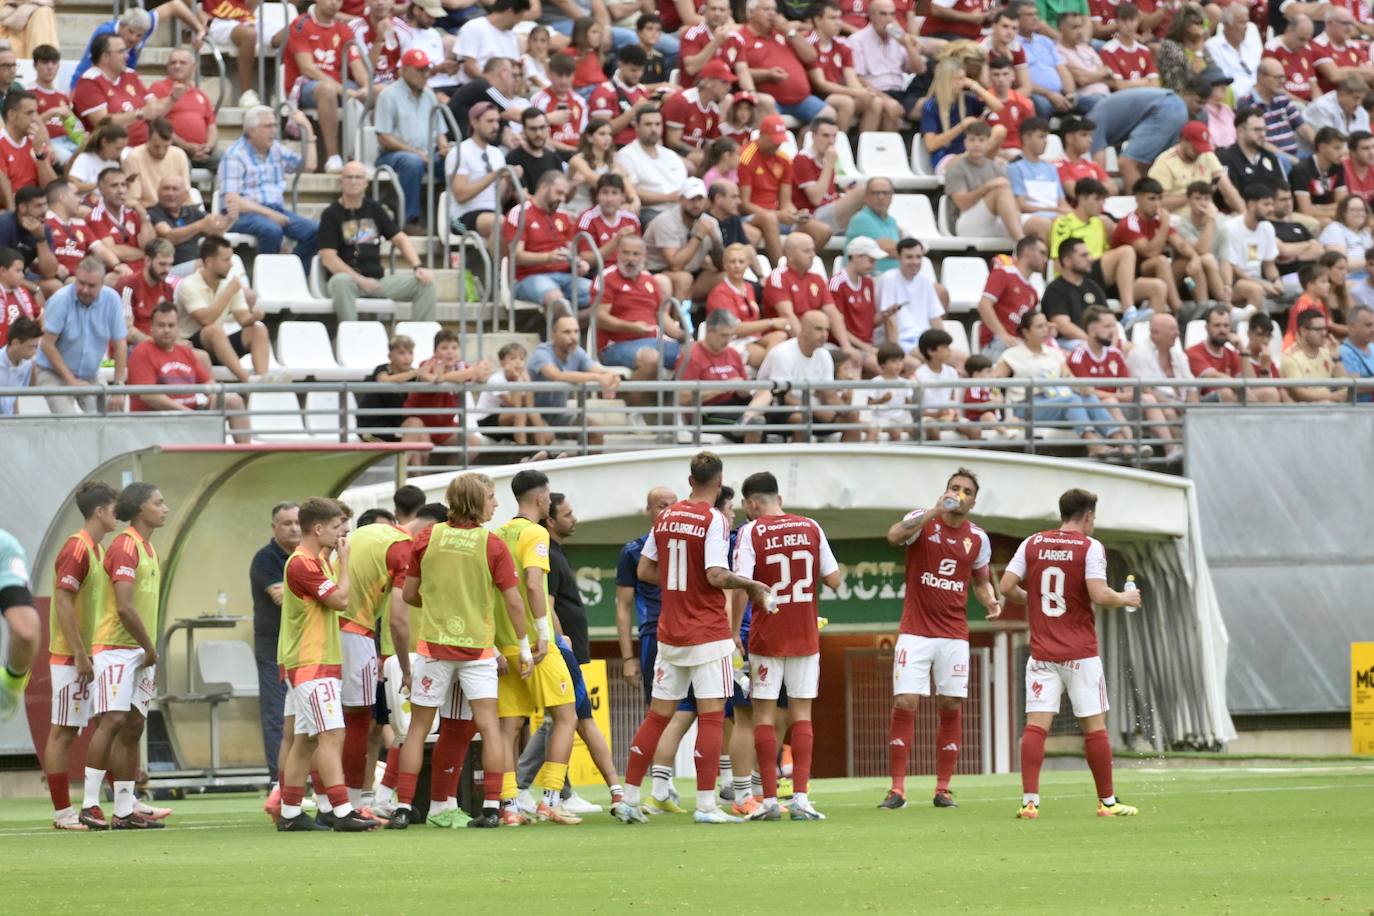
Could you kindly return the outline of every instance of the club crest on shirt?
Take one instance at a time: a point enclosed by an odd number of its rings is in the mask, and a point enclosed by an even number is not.
[[[964,549],[966,553],[971,553],[973,544],[972,538],[965,537],[962,542]]]

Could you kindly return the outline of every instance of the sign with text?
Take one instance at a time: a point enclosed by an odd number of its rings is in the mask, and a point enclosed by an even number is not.
[[[1374,756],[1374,642],[1351,643],[1351,720],[1352,754]]]

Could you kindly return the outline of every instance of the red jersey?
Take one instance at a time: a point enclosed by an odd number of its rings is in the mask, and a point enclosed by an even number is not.
[[[1023,95],[1011,89],[1007,99],[1003,101],[1003,111],[995,112],[989,109],[985,114],[985,120],[991,124],[1002,124],[1006,129],[1006,137],[1003,142],[1003,148],[1021,149],[1020,124],[1035,115],[1033,103]]]
[[[359,52],[352,31],[344,21],[339,18],[327,26],[315,18],[312,6],[311,11],[298,17],[289,24],[284,56],[284,84],[293,99],[298,97],[302,84],[308,79],[301,74],[296,59],[296,54],[308,54],[315,67],[324,74],[339,82],[344,81],[348,63],[359,59]]]
[[[141,538],[131,526],[115,536],[109,548],[105,553],[103,561],[105,570],[112,584],[117,582],[134,583],[137,577],[137,568],[139,564],[139,554],[137,543],[141,541],[150,556],[156,557],[156,552],[152,545]]]
[[[1129,48],[1124,47],[1117,38],[1112,38],[1100,49],[1099,54],[1105,67],[1121,80],[1140,80],[1158,74],[1157,63],[1153,53],[1147,45],[1138,41]]]
[[[738,533],[734,569],[738,575],[755,579],[771,589],[775,607],[773,612],[755,607],[751,620],[748,648],[750,655],[776,658],[814,655],[819,652],[819,632],[817,624],[821,579],[837,571],[839,567],[823,531],[815,521],[809,518],[784,513],[779,515],[762,517],[746,524]]]
[[[1185,350],[1191,372],[1196,377],[1209,369],[1215,369],[1230,378],[1240,378],[1242,374],[1239,352],[1230,344],[1225,344],[1219,355],[1212,352],[1207,341],[1203,340]],[[1200,392],[1205,395],[1217,389],[1204,389]]]
[[[1262,365],[1259,359],[1252,357],[1247,353],[1244,358],[1247,361],[1257,378],[1271,378],[1276,379],[1280,377],[1278,365],[1271,358],[1267,371]]]
[[[1111,236],[1111,248],[1129,244],[1141,239],[1150,240],[1154,238],[1158,231],[1160,224],[1160,217],[1145,218],[1137,211],[1132,211],[1125,218],[1118,222]],[[1177,233],[1171,226],[1168,235],[1176,238]]]
[[[932,0],[930,5],[931,11],[926,17],[921,28],[921,35],[952,35],[973,40],[978,38],[982,31],[980,23],[940,18],[936,16],[934,11],[939,8],[965,13],[983,15],[992,8],[991,0]],[[897,19],[898,24],[904,24],[902,18]]]
[[[18,318],[25,317],[37,320],[42,312],[35,304],[25,288],[19,286],[12,290],[0,287],[0,347],[6,346],[8,339],[9,328]]]
[[[142,108],[150,94],[136,72],[129,70],[124,71],[117,81],[112,81],[96,67],[90,67],[75,85],[72,98],[73,109],[85,124],[88,131],[93,131],[96,125],[92,115],[103,108],[111,115],[136,111]],[[146,142],[148,134],[148,123],[139,118],[124,126],[128,134],[128,147],[136,147]]]
[[[1289,50],[1277,36],[1265,45],[1262,57],[1275,59],[1282,64],[1284,72],[1283,91],[1292,98],[1305,102],[1312,101],[1316,78],[1312,45],[1305,44],[1296,51]]]
[[[1056,168],[1061,185],[1067,186],[1068,183],[1090,178],[1100,181],[1110,187],[1110,177],[1104,168],[1088,157],[1079,159],[1065,159],[1056,164]]]
[[[1317,82],[1321,92],[1326,93],[1335,90],[1335,84],[1321,76],[1318,68],[1324,63],[1332,63],[1336,68],[1363,67],[1367,63],[1368,53],[1368,46],[1358,41],[1350,41],[1337,48],[1331,41],[1328,33],[1324,32],[1313,39],[1308,49],[1317,77]]]
[[[750,142],[743,148],[738,169],[740,188],[751,188],[750,203],[768,210],[778,210],[781,205],[781,186],[793,184],[792,159],[780,148],[769,154],[764,152],[756,140]]]
[[[71,102],[67,94],[55,88],[47,89],[38,86],[36,82],[27,86],[27,91],[34,96],[37,102],[38,112],[42,114],[57,107],[71,107]],[[45,125],[50,138],[66,137],[67,133],[61,118],[55,116],[46,120]]]
[[[1015,69],[1027,69],[1029,65],[1024,47],[1018,39],[1014,39],[1005,49],[999,50],[994,46],[990,35],[979,44],[989,59],[995,56],[1000,56],[1008,58]]]
[[[1020,577],[1022,586],[1027,593],[1027,608],[1031,634],[1031,657],[1041,662],[1067,662],[1094,657],[1098,654],[1095,619],[1086,583],[1088,579],[1106,580],[1106,554],[1101,542],[1077,532],[1053,530],[1035,534],[1021,543],[1006,570]]]
[[[1114,24],[1118,18],[1117,11],[1120,0],[1088,0],[1089,15],[1094,24]]]
[[[961,402],[966,406],[964,413],[965,419],[970,422],[979,422],[983,413],[993,410],[992,403],[992,389],[985,387],[971,387],[963,389]]]
[[[598,206],[593,206],[581,214],[578,221],[578,230],[587,232],[595,239],[598,247],[604,245],[613,238],[624,228],[628,226],[632,228],[635,235],[642,235],[641,226],[638,216],[629,210],[620,210],[609,220]],[[613,248],[609,255],[604,256],[604,263],[609,266],[616,263],[618,252]]]
[[[1344,182],[1349,195],[1356,196],[1368,201],[1374,193],[1374,167],[1369,167],[1362,174],[1351,156],[1347,156],[1342,162],[1344,173]]]
[[[571,91],[561,97],[554,95],[551,89],[545,89],[536,93],[531,100],[531,105],[547,113],[559,111],[567,111],[571,113],[568,120],[554,129],[551,135],[552,140],[572,146],[579,145],[581,135],[586,129],[588,110],[587,102],[577,93]]]
[[[1320,299],[1312,299],[1304,293],[1298,299],[1288,313],[1283,340],[1284,351],[1291,347],[1296,337],[1298,319],[1303,312],[1310,310],[1319,311],[1330,323],[1331,319],[1330,311],[1325,302]]]
[[[113,243],[140,249],[139,237],[142,225],[142,220],[137,211],[130,207],[124,207],[117,213],[107,209],[101,201],[88,214],[88,226],[95,239],[108,239]],[[137,261],[128,263],[137,272],[141,272],[143,262],[141,258]]]
[[[731,346],[726,346],[718,353],[713,353],[704,345],[699,344],[691,348],[680,377],[684,381],[700,380],[717,382],[748,379],[740,352]],[[729,391],[704,392],[703,403],[708,405],[728,401],[734,397],[735,392]]]
[[[700,646],[733,640],[724,592],[707,582],[706,569],[716,567],[728,570],[728,523],[722,514],[704,502],[683,499],[664,510],[656,517],[641,556],[659,563],[661,598],[658,636],[660,644],[676,647]]]
[[[1130,374],[1123,354],[1116,346],[1107,346],[1100,356],[1094,356],[1088,347],[1084,345],[1074,349],[1069,353],[1067,361],[1071,374],[1079,378],[1090,378],[1098,380],[1130,378]],[[1102,390],[1117,391],[1118,387],[1098,384]]]
[[[778,303],[790,302],[794,314],[798,319],[808,312],[833,303],[830,293],[827,280],[824,276],[808,271],[799,274],[789,265],[776,268],[770,273],[764,286],[764,302],[765,318],[782,317],[777,310]]]
[[[900,633],[935,638],[968,639],[967,612],[970,578],[987,578],[991,554],[990,539],[981,528],[967,520],[958,528],[950,528],[938,516],[931,519],[923,529],[912,534],[906,543],[906,589]],[[919,518],[926,510],[913,510],[906,518]]]
[[[579,56],[575,49],[569,47],[560,52],[574,57],[576,64],[573,83],[575,89],[580,89],[590,86],[595,86],[606,81],[607,78],[603,69],[599,52],[593,50],[589,50]]]
[[[769,69],[777,66],[788,72],[784,80],[755,80],[759,92],[766,92],[783,105],[793,105],[801,102],[811,94],[810,80],[804,67],[788,43],[784,33],[776,30],[767,36],[761,36],[746,25],[740,28],[729,41],[735,44],[738,56],[736,61],[743,60],[751,69]]]
[[[457,413],[460,407],[458,396],[452,388],[437,390],[417,391],[407,394],[402,406],[406,410],[443,410],[443,413],[432,413],[416,414],[426,427],[444,428],[454,426]],[[432,357],[421,364],[420,369],[427,369],[436,362]],[[455,367],[458,371],[466,367],[466,363],[461,362]]]
[[[994,265],[991,270],[983,293],[984,297],[993,299],[993,309],[1008,334],[1020,338],[1019,323],[1022,316],[1038,306],[1039,296],[1035,289],[1023,278],[1014,266]],[[994,335],[990,328],[985,325],[981,328],[980,347],[985,347],[993,341]]]
[[[134,349],[129,358],[128,375],[128,385],[157,385],[180,386],[210,383],[211,375],[196,358],[192,349],[188,344],[176,344],[171,351],[165,350],[151,340],[145,340]],[[194,407],[196,398],[193,393],[167,394],[175,402]],[[134,411],[153,411],[140,397],[133,397],[130,408]]]
[[[699,88],[694,87],[670,95],[662,104],[661,109],[665,127],[680,130],[682,144],[693,149],[701,149],[710,141],[720,137],[719,125],[721,120],[719,107],[715,102],[702,105]]]
[[[380,49],[372,80],[377,84],[386,84],[396,81],[400,76],[400,61],[403,50],[399,37],[394,28]],[[350,22],[349,25],[360,54],[370,59],[371,51],[377,39],[377,33],[372,23],[362,15]]]
[[[851,338],[869,344],[873,343],[876,320],[876,301],[875,284],[871,276],[860,277],[857,287],[852,284],[846,271],[840,269],[830,279],[828,287],[832,300],[844,319],[845,329]]]
[[[823,166],[815,157],[814,152],[810,149],[800,150],[792,163],[792,197],[793,205],[798,211],[810,213],[819,208],[833,202],[839,198],[836,186],[833,169],[827,186],[819,204],[813,204],[803,189],[817,183],[823,172]]]
[[[683,21],[674,0],[657,0],[657,11],[662,20],[662,28],[665,33],[676,33],[682,28]],[[698,14],[704,13],[705,4],[703,0],[698,0],[694,5]]]
[[[206,15],[212,19],[221,19],[237,21],[247,23],[255,20],[255,14],[245,0],[202,0],[201,6]]]
[[[37,165],[32,148],[30,138],[26,135],[16,144],[6,131],[0,128],[0,170],[8,177],[13,193],[25,187],[37,184],[38,176]]]
[[[818,59],[808,66],[812,69],[819,68],[827,81],[845,85],[844,70],[853,68],[853,52],[842,38],[831,39],[829,46],[824,48],[820,44],[821,36],[814,30],[806,36],[806,41],[813,47]],[[868,24],[865,18],[864,25]]]
[[[284,569],[284,585],[294,596],[307,602],[323,604],[323,600],[338,589],[337,582],[330,578],[326,571],[324,562],[320,559],[293,553],[287,560]],[[298,667],[286,668],[282,664],[278,666],[287,682],[295,685],[316,679],[342,677],[342,664],[311,664],[307,663]]]
[[[842,10],[842,21],[857,30],[869,26],[868,12],[869,0],[839,0],[839,4]]]
[[[50,210],[45,217],[45,226],[51,231],[53,252],[60,265],[66,268],[69,274],[74,274],[79,261],[88,254],[92,246],[98,239],[85,220],[75,216],[70,222],[64,223]]]
[[[526,252],[533,253],[549,252],[567,248],[575,232],[574,224],[571,216],[561,211],[551,214],[544,211],[531,200],[525,202],[524,232],[523,243]],[[569,266],[565,259],[547,264],[516,266],[516,280],[536,274],[554,272],[567,273]],[[511,208],[503,224],[503,237],[507,244],[514,240],[519,224],[519,208]]]
[[[122,294],[127,289],[133,318],[133,328],[147,335],[151,335],[151,321],[153,310],[160,302],[174,302],[174,294],[177,281],[169,276],[159,283],[149,284],[144,270],[122,278],[114,284],[114,289]]]
[[[627,86],[615,78],[600,83],[589,96],[587,105],[590,117],[615,118],[651,97],[650,91],[642,84]],[[617,147],[622,147],[634,142],[638,136],[632,119],[626,126],[616,133],[614,140]]]
[[[88,575],[93,571],[90,563],[90,556],[93,552],[98,562],[103,562],[104,548],[82,529],[68,537],[64,543],[54,564],[53,587],[75,594],[80,592]],[[54,663],[70,664],[71,656],[58,656],[61,660]],[[103,564],[94,571],[103,574]]]
[[[711,32],[704,21],[687,29],[680,38],[679,60],[684,60],[688,57],[699,53],[711,43]],[[742,46],[731,40],[726,40],[718,48],[711,60],[722,60],[733,73],[743,50]],[[684,88],[690,88],[695,85],[696,77],[688,72],[684,65],[679,71],[679,84]]]
[[[761,314],[759,305],[756,299],[754,286],[746,280],[742,289],[735,289],[727,279],[723,278],[707,297],[707,314],[716,309],[725,309],[736,315],[742,322],[759,320]]]
[[[619,320],[645,323],[656,327],[658,323],[658,309],[661,302],[661,296],[652,275],[646,270],[641,270],[633,279],[623,275],[616,264],[605,269],[600,276],[593,281],[590,298],[610,305],[612,315]],[[603,347],[612,343],[630,340],[640,340],[653,335],[638,331],[613,331],[602,327],[598,344]]]
[[[192,144],[201,144],[207,142],[210,125],[217,123],[213,105],[206,94],[199,87],[191,86],[186,88],[163,117],[171,123],[176,136]],[[168,78],[151,85],[150,92],[161,99],[169,97],[179,85]]]

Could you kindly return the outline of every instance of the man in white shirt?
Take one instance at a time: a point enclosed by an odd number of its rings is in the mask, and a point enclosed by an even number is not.
[[[942,319],[944,312],[932,281],[921,273],[924,252],[922,242],[912,238],[904,238],[897,244],[899,266],[887,271],[879,279],[877,291],[877,306],[879,322],[875,330],[875,343],[897,342],[907,354],[911,369],[923,362],[918,347],[919,339],[925,331],[933,328],[943,330]],[[965,354],[959,354],[956,364],[961,364]]]
[[[447,14],[440,0],[412,0],[405,8],[404,19],[394,20],[393,24],[403,52],[416,47],[424,52],[430,61],[434,62],[427,85],[438,95],[440,103],[447,103],[451,94],[458,86],[459,64],[451,52],[452,38],[434,26],[436,20]]]
[[[514,27],[520,16],[516,9],[517,0],[494,0],[483,5],[486,14],[468,20],[458,31],[453,51],[459,62],[458,84],[462,84],[480,77],[487,61],[497,57],[516,61],[520,60],[521,51]]]
[[[664,208],[676,203],[688,176],[687,166],[682,158],[662,144],[663,118],[658,106],[645,102],[636,108],[633,120],[637,135],[635,142],[622,148],[617,155],[618,164],[626,170],[631,182],[638,192],[642,205],[640,214],[641,224],[646,227]]]
[[[1188,380],[1193,377],[1187,359],[1179,342],[1179,331],[1176,319],[1170,314],[1155,314],[1150,320],[1148,341],[1133,346],[1127,357],[1127,367],[1133,377],[1148,382],[1176,380]],[[1170,405],[1182,402],[1193,404],[1198,402],[1198,388],[1177,388],[1163,383],[1148,390],[1158,405],[1159,414],[1168,422],[1169,441],[1165,446],[1165,456],[1172,460],[1181,454],[1181,428],[1178,424],[1181,411]]]
[[[1233,303],[1264,311],[1265,300],[1283,300],[1287,294],[1276,263],[1279,253],[1277,238],[1271,220],[1273,215],[1274,191],[1271,186],[1257,182],[1246,186],[1241,193],[1245,202],[1245,212],[1233,218],[1227,227],[1227,257],[1222,265],[1223,279],[1232,285]]]
[[[784,342],[770,349],[758,371],[757,379],[791,383],[794,387],[776,396],[776,406],[795,408],[803,403],[802,388],[812,383],[821,384],[832,382],[835,377],[834,360],[825,345],[830,333],[830,318],[823,310],[813,308],[801,317],[801,330],[797,337]],[[856,423],[856,415],[853,411],[841,409],[845,406],[834,388],[812,392],[811,420],[815,424]],[[788,413],[786,423],[793,426],[804,426],[792,433],[793,442],[807,441],[804,412],[795,409]],[[842,441],[859,441],[860,433],[855,428],[842,432]],[[829,436],[833,430],[817,429],[818,436]]]
[[[1219,25],[1216,34],[1205,42],[1204,49],[1211,57],[1212,62],[1232,80],[1233,97],[1238,99],[1250,92],[1254,85],[1263,49],[1263,43],[1258,29],[1249,22],[1250,11],[1248,4],[1231,4],[1222,8]]]
[[[450,178],[450,194],[455,206],[449,217],[454,231],[473,230],[484,237],[489,236],[499,215],[501,200],[509,189],[509,180],[500,177],[498,173],[506,164],[503,151],[496,143],[501,131],[500,112],[491,102],[480,102],[470,109],[471,136],[450,153],[446,165]]]

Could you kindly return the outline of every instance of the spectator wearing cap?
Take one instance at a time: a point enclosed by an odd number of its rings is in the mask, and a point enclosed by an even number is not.
[[[735,60],[735,69],[742,90],[769,94],[781,114],[793,117],[804,124],[823,114],[834,117],[835,111],[812,92],[806,66],[817,60],[816,51],[808,42],[796,23],[784,20],[782,29],[776,28],[779,20],[776,0],[748,0],[746,7],[746,23],[737,30],[732,40]]]
[[[75,84],[72,97],[73,108],[90,132],[107,120],[126,129],[130,147],[140,145],[147,139],[148,122],[163,115],[172,103],[170,99],[158,99],[149,92],[135,71],[128,67],[124,39],[117,34],[103,34],[94,38],[91,43],[94,65],[85,70]]]
[[[1215,184],[1228,208],[1235,212],[1244,211],[1244,203],[1239,192],[1228,176],[1225,168],[1214,153],[1207,127],[1199,121],[1190,121],[1181,129],[1179,142],[1159,156],[1149,170],[1148,177],[1158,181],[1163,189],[1163,207],[1171,211],[1178,211],[1187,204],[1187,188],[1192,182],[1202,181]]]
[[[727,99],[735,77],[724,61],[712,60],[702,68],[695,87],[671,94],[665,98],[661,110],[665,125],[665,144],[687,160],[693,170],[700,172],[704,160],[706,144],[720,136],[721,103]]]
[[[798,231],[810,236],[818,248],[825,245],[832,234],[832,228],[824,221],[813,219],[809,212],[800,211],[794,206],[793,191],[795,182],[791,157],[780,148],[787,140],[787,131],[780,115],[769,115],[763,119],[757,137],[743,148],[739,167],[740,183],[744,211],[762,231],[765,246],[771,259],[776,260],[781,252],[781,236]]]
[[[445,18],[448,14],[440,0],[411,0],[405,7],[403,18],[394,20],[393,24],[403,51],[415,48],[423,51],[432,64],[428,84],[441,102],[451,102],[458,85],[459,66],[455,56],[446,53],[446,46],[451,45],[451,39],[446,33],[435,27],[436,20]],[[468,123],[465,110],[462,117],[455,116],[460,127]]]
[[[520,45],[514,26],[529,7],[527,0],[491,0],[480,7],[482,14],[471,18],[458,29],[452,52],[460,64],[458,78],[460,83],[479,78],[487,61],[496,57],[514,61],[520,59]]]
[[[1094,107],[1093,120],[1096,125],[1092,141],[1092,151],[1095,156],[1110,145],[1120,150],[1118,159],[1123,185],[1128,188],[1145,175],[1155,159],[1177,140],[1179,133],[1190,117],[1186,103],[1173,92],[1162,89],[1139,88],[1115,92]]]
[[[257,238],[259,254],[279,254],[284,237],[295,241],[295,252],[308,272],[316,249],[317,223],[287,209],[285,199],[287,175],[299,171],[313,172],[316,162],[315,135],[308,119],[299,109],[291,116],[301,131],[303,155],[292,151],[277,140],[277,118],[270,108],[264,106],[246,111],[243,120],[243,135],[226,150],[218,171],[218,186],[223,191],[225,206],[238,208],[239,215],[231,228],[231,232],[248,234]]]
[[[522,129],[518,145],[506,157],[507,163],[514,168],[527,192],[532,193],[547,172],[565,173],[566,167],[561,156],[549,146],[550,127],[547,115],[539,108],[530,106],[519,112]]]
[[[169,53],[167,65],[167,77],[150,85],[148,90],[156,97],[170,99],[170,106],[163,116],[171,124],[173,131],[172,143],[188,156],[192,165],[216,170],[219,161],[217,115],[214,107],[205,92],[195,85],[197,59],[189,48],[174,48]],[[256,92],[249,88],[240,98],[252,100],[252,105],[258,105]],[[255,42],[249,41],[248,62],[252,65]],[[240,107],[252,107],[241,102]]]
[[[849,347],[860,359],[864,373],[877,374],[880,369],[877,357],[876,332],[880,317],[877,311],[876,285],[873,277],[874,265],[885,257],[885,253],[873,239],[860,235],[846,243],[844,267],[835,271],[829,282],[830,295],[848,341]],[[841,326],[838,322],[832,330],[832,342],[839,346],[839,337],[834,331]]]
[[[869,24],[846,39],[852,52],[854,72],[864,83],[894,99],[899,103],[904,114],[912,117],[929,81],[918,78],[926,73],[927,65],[917,38],[896,21],[896,9],[893,0],[872,0],[867,11]]]
[[[39,120],[37,102],[33,95],[23,90],[11,90],[5,95],[3,105],[4,129],[0,137],[0,205],[10,208],[14,207],[15,193],[23,188],[36,185],[42,189],[57,178],[51,163],[47,130]]]
[[[682,158],[662,144],[663,130],[663,119],[660,108],[645,102],[636,108],[633,118],[636,131],[635,141],[623,147],[617,155],[617,161],[625,170],[641,201],[640,217],[642,225],[648,227],[661,210],[677,201],[688,178],[688,169]]]
[[[1368,83],[1361,76],[1351,76],[1342,80],[1332,92],[1327,92],[1307,106],[1303,113],[1304,120],[1315,132],[1324,127],[1330,127],[1346,135],[1358,130],[1370,131],[1369,116],[1362,103],[1368,92]]]
[[[427,75],[431,62],[425,52],[412,47],[401,55],[400,79],[388,86],[378,95],[375,110],[375,122],[380,153],[375,164],[392,168],[398,176],[405,198],[404,224],[415,224],[419,221],[425,194],[423,184],[427,172],[442,180],[444,159],[448,153],[449,143],[445,119],[434,116],[440,104],[433,91],[427,87]]]
[[[497,143],[501,129],[500,112],[491,102],[480,102],[470,110],[471,135],[460,143],[456,151],[449,154],[447,167],[451,175],[449,189],[455,208],[449,212],[454,231],[474,230],[485,237],[490,234],[500,211],[502,202],[509,191],[509,180],[499,173],[506,164],[504,153]]]
[[[1249,10],[1245,4],[1229,4],[1221,9],[1220,21],[1216,34],[1207,40],[1204,46],[1216,67],[1231,78],[1236,99],[1247,94],[1252,88],[1263,51],[1263,41],[1258,29],[1249,20]]]
[[[514,298],[541,303],[545,310],[554,306],[575,310],[589,303],[590,281],[585,277],[591,266],[580,257],[570,264],[568,248],[577,230],[573,217],[560,209],[569,194],[569,181],[561,171],[548,171],[541,176],[539,183],[521,208],[511,208],[502,225],[503,239],[508,245],[515,241],[515,277]]]
[[[120,39],[125,66],[130,72],[137,68],[142,50],[164,17],[170,16],[190,29],[193,46],[198,47],[206,36],[206,28],[183,0],[168,0],[160,4],[151,4],[147,7],[130,7],[117,18],[103,22],[92,32],[81,58],[72,76],[71,88],[74,88],[92,66],[100,67],[101,52],[95,46],[103,36],[113,36]]]
[[[607,119],[611,124],[616,145],[623,146],[634,142],[636,134],[635,112],[638,105],[651,99],[652,91],[641,82],[647,59],[644,49],[636,45],[626,45],[617,52],[617,69],[611,79],[596,86],[588,98],[588,116]]]
[[[433,320],[435,312],[436,292],[432,275],[423,267],[410,239],[381,205],[367,194],[367,168],[355,159],[346,164],[341,174],[341,197],[327,207],[321,216],[319,235],[320,260],[328,278],[327,286],[338,320],[357,320],[356,300],[361,295],[412,303],[411,316],[414,320]],[[383,240],[388,240],[412,271],[412,275],[385,272],[382,267],[380,247]]]
[[[688,178],[682,184],[677,206],[663,211],[648,227],[644,234],[648,268],[656,274],[662,274],[669,281],[671,294],[681,300],[701,300],[706,298],[719,281],[723,264],[724,244],[720,225],[711,217],[704,215],[707,203],[705,186],[699,178]]]
[[[1336,206],[1347,194],[1343,161],[1347,151],[1346,137],[1334,127],[1322,127],[1316,133],[1313,156],[1298,163],[1290,173],[1290,183],[1293,189],[1298,213],[1316,219],[1322,227],[1335,218]]]
[[[1310,146],[1316,130],[1305,118],[1292,97],[1285,92],[1285,69],[1278,59],[1266,56],[1260,62],[1255,84],[1249,94],[1237,100],[1236,111],[1251,108],[1259,110],[1265,121],[1265,144],[1290,167],[1296,162],[1299,150],[1298,140]]]
[[[664,369],[675,368],[685,334],[683,328],[672,314],[665,315],[660,327],[659,310],[666,297],[667,287],[646,270],[646,241],[632,234],[619,239],[616,263],[605,268],[593,285],[592,298],[600,298],[597,310],[597,342],[600,347],[599,359],[603,364],[631,369],[632,380],[650,380],[658,377],[660,344],[663,351]]]

